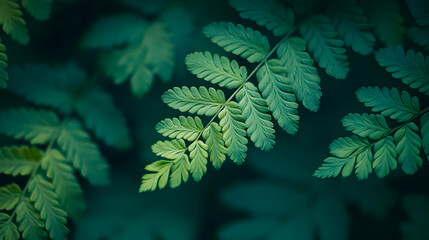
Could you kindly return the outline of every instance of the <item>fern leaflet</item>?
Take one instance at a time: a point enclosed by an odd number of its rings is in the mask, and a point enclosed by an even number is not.
[[[6,83],[9,79],[8,72],[7,74],[6,70],[8,66],[7,61],[8,59],[6,53],[6,48],[4,44],[3,45],[2,40],[0,37],[0,88],[5,88],[7,85],[7,83]]]
[[[44,229],[45,225],[44,221],[40,218],[40,214],[33,204],[29,198],[25,198],[20,202],[16,208],[16,214],[17,222],[19,222],[19,229],[22,233],[22,237],[25,239],[32,240],[44,239],[47,238],[47,234]]]
[[[42,155],[41,151],[36,148],[29,148],[28,146],[24,146],[18,147],[14,146],[12,147],[6,147],[0,148],[0,173],[2,173],[14,176],[21,175],[30,175],[37,167],[39,161]]]
[[[0,213],[0,237],[1,235],[2,239],[13,240],[18,240],[19,238],[19,234],[16,225],[11,221],[10,220],[11,218],[12,217],[7,214],[3,213]]]
[[[20,43],[25,45],[28,44],[29,40],[28,30],[26,28],[26,23],[22,16],[23,15],[20,9],[20,7],[16,0],[0,0],[0,25],[2,25],[3,29],[6,34],[10,34],[13,39]]]
[[[204,128],[200,118],[198,117],[193,118],[189,117],[180,116],[179,118],[167,119],[162,121],[156,125],[156,130],[164,136],[172,138],[184,139],[190,141],[194,141],[202,131]]]
[[[22,0],[22,5],[30,14],[32,16],[37,20],[43,21],[48,20],[50,16],[52,0]]]
[[[14,208],[18,202],[20,198],[22,192],[18,185],[14,183],[13,183],[0,188],[0,210],[10,210]]]

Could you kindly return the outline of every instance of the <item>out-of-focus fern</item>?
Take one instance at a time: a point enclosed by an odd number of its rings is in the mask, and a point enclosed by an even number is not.
[[[69,232],[67,226],[68,216],[75,220],[79,218],[85,207],[82,190],[75,172],[77,171],[93,185],[105,185],[109,182],[108,164],[101,154],[97,144],[90,140],[90,136],[81,124],[79,120],[74,117],[73,111],[79,114],[88,128],[93,129],[96,135],[105,141],[108,145],[120,148],[129,146],[130,142],[124,118],[114,106],[110,95],[99,88],[95,88],[87,80],[86,73],[72,63],[62,66],[53,67],[43,64],[29,64],[22,68],[12,69],[12,83],[9,89],[36,104],[57,109],[64,117],[60,117],[56,112],[47,109],[19,108],[0,111],[0,133],[4,134],[19,140],[29,141],[30,145],[10,146],[0,148],[0,173],[15,176],[21,175],[28,177],[27,183],[21,187],[15,183],[0,187],[0,210],[5,211],[0,213],[0,239],[47,239],[66,239]],[[119,131],[110,131],[118,127]],[[40,79],[34,83],[34,78]]]
[[[369,26],[362,10],[354,0],[337,6],[337,10],[325,13],[345,12],[342,14],[333,14],[334,24],[327,15],[320,13],[301,16],[304,20],[295,23],[295,11],[274,0],[270,1],[251,0],[253,1],[231,0],[231,5],[240,12],[242,18],[253,20],[259,25],[272,31],[274,35],[282,38],[272,48],[267,37],[257,30],[230,22],[213,23],[203,28],[203,33],[215,43],[227,51],[246,59],[251,63],[258,63],[250,74],[245,66],[240,66],[237,61],[209,52],[196,52],[188,55],[185,60],[188,70],[199,78],[234,91],[228,99],[221,90],[203,87],[176,87],[165,92],[162,97],[163,101],[171,107],[180,111],[213,117],[207,124],[202,124],[200,119],[179,117],[183,120],[166,119],[157,125],[157,131],[175,140],[160,141],[153,146],[154,153],[167,159],[150,164],[145,169],[152,172],[144,175],[140,191],[152,191],[166,186],[169,180],[171,187],[175,187],[188,180],[189,172],[197,182],[205,174],[208,160],[218,169],[228,155],[236,164],[242,164],[246,157],[248,137],[254,142],[256,147],[266,151],[272,149],[275,142],[274,127],[271,114],[283,130],[290,134],[297,133],[299,120],[297,99],[308,109],[317,112],[321,95],[320,78],[314,65],[314,59],[332,78],[345,79],[349,70],[345,44],[361,54],[370,54],[376,39],[367,31]],[[256,85],[248,81],[255,75],[258,82]],[[172,131],[173,125],[177,126],[176,131]],[[306,52],[307,46],[312,57]],[[198,121],[198,125],[191,124]]]
[[[427,50],[429,50],[429,5],[427,1],[421,0],[406,0],[409,7],[411,13],[416,19],[417,24],[422,27],[413,27],[409,28],[407,34],[409,38]]]
[[[166,25],[160,20],[148,23],[140,17],[129,14],[123,14],[102,19],[95,23],[91,30],[84,39],[84,47],[91,48],[105,48],[120,47],[122,48],[112,50],[103,56],[102,65],[105,70],[105,74],[113,79],[116,84],[120,84],[129,79],[132,92],[137,96],[141,96],[148,92],[152,85],[156,75],[164,81],[169,81],[172,77],[174,66],[174,51],[170,34],[167,32]]]
[[[379,178],[385,177],[391,170],[395,170],[400,165],[405,174],[414,174],[423,163],[420,153],[422,149],[429,161],[429,108],[421,109],[419,99],[405,91],[400,92],[395,88],[363,87],[356,92],[359,101],[372,110],[374,114],[350,114],[343,118],[342,122],[345,129],[354,133],[351,137],[341,137],[330,144],[330,152],[335,157],[328,157],[320,168],[315,172],[314,176],[323,178],[339,176],[340,172],[343,177],[351,175],[354,169],[358,179],[366,179],[374,171]],[[429,58],[425,58],[421,53],[410,50],[406,52],[399,46],[379,50],[376,54],[376,58],[379,64],[387,70],[395,78],[429,96]],[[386,120],[386,116],[397,122],[396,127],[390,127]]]
[[[403,207],[409,218],[400,225],[400,229],[404,239],[409,240],[421,240],[429,238],[427,230],[429,218],[429,200],[427,196],[423,195],[407,195],[403,197],[402,202]]]
[[[0,0],[0,24],[3,30],[6,34],[10,35],[12,39],[24,45],[28,44],[30,39],[26,25],[21,8],[20,3],[16,0]],[[21,3],[24,8],[36,19],[41,21],[49,19],[51,8],[51,4],[52,0],[22,0]],[[0,88],[4,88],[7,86],[6,81],[9,79],[6,70],[7,66],[6,61],[7,61],[6,48],[2,42],[0,37]]]

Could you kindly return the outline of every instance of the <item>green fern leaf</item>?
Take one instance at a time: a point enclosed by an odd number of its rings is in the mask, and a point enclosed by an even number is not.
[[[422,140],[418,134],[419,128],[413,123],[411,122],[401,128],[395,133],[394,138],[397,147],[396,150],[398,154],[398,161],[401,166],[402,170],[407,174],[414,174],[423,163],[420,155],[419,157]]]
[[[49,19],[51,11],[51,8],[52,0],[22,0],[22,5],[30,14],[32,16],[37,20],[44,21]]]
[[[96,144],[91,141],[87,133],[82,128],[79,122],[75,120],[71,120],[65,125],[60,134],[57,141],[62,150],[67,153],[67,159],[72,162],[74,167],[80,171],[82,175],[87,178],[91,184],[98,185],[104,185],[109,182],[108,171],[109,166],[101,154]]]
[[[42,157],[41,151],[36,148],[30,148],[26,146],[17,147],[13,146],[11,147],[6,147],[0,148],[0,173],[9,174],[13,176],[22,175],[29,175],[36,169],[38,164]]]
[[[181,139],[184,139],[190,141],[195,141],[198,136],[200,135],[204,128],[201,120],[198,116],[194,118],[181,116],[179,118],[167,119],[163,120],[156,125],[156,130],[161,134],[166,137]]]
[[[395,170],[397,167],[397,160],[396,162],[397,156],[396,147],[392,136],[388,136],[382,139],[375,143],[374,148],[375,153],[374,158],[373,167],[376,174],[379,178],[382,178],[389,174],[390,170]]]
[[[191,160],[190,171],[195,181],[200,181],[207,170],[206,165],[207,165],[208,151],[207,153],[208,148],[207,144],[200,140],[193,142],[189,147],[190,156]]]
[[[121,149],[126,149],[132,146],[132,142],[128,128],[124,117],[120,110],[116,107],[110,94],[99,88],[91,88],[78,101],[75,106],[76,111],[81,115],[87,128],[93,130],[96,136],[104,141],[107,145]]]
[[[367,139],[358,137],[354,135],[350,136],[352,137],[341,137],[335,140],[331,143],[329,147],[330,149],[330,153],[335,156],[341,158],[345,158],[351,156],[353,156],[357,154],[369,146],[369,143]]]
[[[142,96],[151,88],[155,75],[159,76],[164,81],[168,81],[171,79],[174,67],[174,51],[170,36],[167,32],[164,24],[157,22],[155,22],[148,27],[144,35],[143,40],[134,45],[132,45],[123,50],[115,51],[108,59],[105,64],[105,68],[110,69],[106,72],[108,76],[113,77],[115,83],[118,84],[122,83],[129,78],[131,79],[131,89],[135,96]]]
[[[6,54],[6,48],[4,44],[3,45],[2,40],[0,37],[0,88],[6,88],[7,84],[6,82],[9,80],[8,72],[7,74],[6,70],[8,66],[7,62],[8,58]]]
[[[371,107],[373,112],[381,112],[381,115],[395,119],[400,122],[404,122],[410,119],[418,113],[420,109],[419,102],[417,97],[411,97],[409,93],[405,91],[400,92],[395,88],[389,89],[385,87],[381,89],[378,87],[364,87],[355,92],[360,102],[364,103],[364,106]]]
[[[20,199],[22,192],[20,188],[17,184],[13,183],[14,184],[9,184],[3,187],[0,187],[0,210],[10,210],[14,208]]]
[[[67,239],[67,235],[69,231],[66,225],[67,223],[67,213],[63,210],[61,208],[56,195],[54,191],[54,187],[51,182],[46,181],[39,173],[31,179],[29,184],[30,198],[34,203],[35,208],[40,211],[41,219],[45,220],[46,228],[49,232],[49,236],[53,239]]]
[[[103,18],[96,21],[93,25],[90,30],[85,36],[83,42],[83,46],[86,48],[109,48],[119,46],[125,44],[132,44],[140,41],[143,37],[148,26],[147,22],[142,18],[138,16],[130,14],[121,14]]]
[[[246,59],[252,63],[259,62],[264,60],[270,50],[270,46],[267,37],[262,35],[261,33],[250,28],[246,28],[240,24],[236,25],[230,22],[221,22],[217,23],[213,23],[207,26],[203,30],[204,34],[213,42],[224,48],[227,52],[231,52],[242,57]]]
[[[335,4],[331,4],[330,15],[332,17],[332,21],[336,28],[339,36],[342,39],[344,39],[345,46],[350,47],[355,51],[363,55],[369,55],[373,50],[375,42],[375,38],[373,34],[367,31],[370,27],[367,18],[364,13],[364,10],[358,6],[356,0],[347,0],[345,1],[336,1]]]
[[[55,192],[58,196],[58,200],[63,209],[74,219],[78,219],[78,217],[82,215],[85,205],[83,198],[83,194],[82,190],[74,173],[74,169],[70,166],[68,162],[60,152],[57,149],[53,149],[47,152],[42,160],[41,165],[46,172],[47,177],[51,179],[54,187]]]
[[[395,0],[379,0],[375,1],[369,0],[362,0],[358,2],[363,5],[363,7],[368,16],[370,24],[374,30],[376,35],[384,44],[388,45],[400,45],[403,41],[403,35],[405,32],[403,25],[403,17],[399,12],[400,8],[398,2]]]
[[[226,158],[227,149],[225,147],[223,139],[223,135],[221,131],[222,130],[220,126],[216,123],[212,122],[206,129],[203,133],[203,137],[206,141],[206,145],[210,146],[208,150],[209,154],[209,158],[215,168],[218,169],[221,167]]]
[[[25,45],[29,43],[29,38],[28,31],[25,26],[26,24],[25,20],[22,17],[22,13],[19,4],[14,0],[0,0],[0,26],[1,24],[5,33],[11,35],[11,38],[15,40],[20,43]]]
[[[187,148],[185,142],[181,139],[174,139],[170,141],[159,141],[153,145],[151,147],[153,152],[158,156],[173,160],[179,158],[185,152]]]
[[[168,181],[168,177],[173,163],[172,161],[160,160],[146,166],[144,170],[150,171],[156,173],[150,173],[143,175],[142,179],[142,183],[139,190],[140,192],[149,191],[154,191],[157,187],[160,189],[164,188],[167,185]]]
[[[0,132],[13,137],[16,139],[24,139],[29,141],[33,144],[44,144],[54,137],[58,129],[61,125],[60,121],[57,115],[53,111],[41,110],[38,111],[33,109],[18,108],[0,112]]]
[[[344,47],[344,42],[338,38],[337,34],[334,27],[331,23],[329,18],[323,15],[319,15],[314,17],[300,27],[300,31],[306,42],[309,50],[313,55],[314,59],[318,62],[320,67],[326,69],[326,73],[338,79],[345,79],[349,71],[348,62],[345,48]]]
[[[279,46],[277,53],[284,66],[287,68],[288,78],[292,81],[294,92],[298,100],[301,101],[306,108],[312,111],[316,111],[319,109],[320,101],[322,94],[320,86],[320,78],[316,69],[313,65],[314,61],[306,51],[306,45],[304,39],[297,37],[290,37]]]
[[[196,87],[190,87],[192,88],[184,87],[180,88],[176,87],[165,92],[162,96],[162,100],[169,106],[174,109],[180,110],[182,112],[186,112],[188,111],[193,114],[196,113],[200,115],[212,116],[216,114],[221,108],[225,103],[225,98],[224,94],[221,90],[217,90],[213,88],[206,88],[202,86],[197,89]]]
[[[253,0],[249,1],[243,0],[230,0],[231,5],[238,11],[240,12],[240,16],[244,19],[250,19],[254,21],[259,25],[265,27],[269,30],[272,31],[275,36],[282,36],[287,34],[293,29],[294,25],[294,21],[295,15],[292,9],[286,8],[275,0]]]
[[[355,172],[358,179],[360,180],[367,179],[369,176],[373,171],[372,165],[374,156],[373,156],[371,148],[368,148],[362,152],[358,155],[357,154],[356,163],[356,168]]]
[[[170,186],[171,188],[175,188],[181,185],[182,182],[187,182],[187,181],[189,177],[189,172],[191,169],[191,163],[189,162],[189,158],[187,154],[182,154],[181,156],[174,160],[173,164],[171,168],[170,182]]]
[[[425,48],[425,50],[429,50],[429,29],[428,27],[424,28],[410,27],[412,28],[408,29],[407,36],[421,47]]]
[[[422,53],[418,52],[417,53],[411,50],[405,52],[402,46],[394,46],[379,50],[376,54],[376,58],[380,66],[385,67],[388,72],[391,72],[393,77],[397,79],[401,79],[403,83],[408,85],[412,88],[417,89],[424,94],[429,96],[429,57],[424,57]]]
[[[0,213],[0,240],[18,240],[20,237],[19,233],[16,226],[12,221],[10,216],[8,214],[4,213]]]
[[[68,63],[60,66],[50,66],[46,64],[27,64],[22,67],[17,67],[11,68],[11,75],[15,80],[10,82],[9,87],[12,91],[26,99],[39,105],[52,107],[68,115],[72,110],[75,100],[75,96],[82,92],[81,88],[87,77],[84,71],[75,64],[71,63]],[[38,81],[34,81],[35,77],[37,77]]]
[[[258,86],[262,93],[263,98],[266,99],[269,109],[272,112],[273,116],[277,121],[281,128],[290,134],[295,134],[298,129],[299,116],[297,114],[298,105],[294,94],[291,81],[282,74],[287,74],[287,71],[279,60],[270,60],[263,65],[257,72],[257,77],[259,84]]]
[[[429,162],[429,113],[426,113],[421,117],[420,122],[421,129],[422,143],[423,148]]]
[[[19,225],[19,229],[22,233],[23,239],[30,240],[34,240],[45,239],[47,238],[47,234],[45,230],[45,225],[44,221],[40,217],[40,213],[34,207],[32,202],[28,198],[24,198],[24,199],[20,201],[16,209],[16,218]]]
[[[271,117],[268,112],[268,107],[266,102],[261,96],[258,91],[257,87],[253,85],[250,81],[244,84],[242,89],[238,92],[236,96],[238,103],[238,105],[242,112],[243,117],[244,117],[247,129],[247,133],[251,139],[255,144],[255,146],[259,148],[264,151],[267,151],[273,148],[275,136],[274,134],[275,132],[273,123],[271,121]]]
[[[218,116],[220,120],[220,125],[222,129],[224,142],[227,149],[227,153],[233,161],[237,164],[242,164],[246,156],[248,139],[247,141],[246,136],[246,125],[245,125],[241,110],[236,102],[230,101],[225,107],[219,114]]]
[[[227,58],[223,56],[220,57],[217,53],[213,55],[207,51],[203,53],[199,52],[193,53],[186,56],[185,62],[189,71],[198,77],[211,82],[214,84],[219,84],[219,86],[228,88],[229,89],[234,89],[240,86],[247,78],[247,69],[243,66],[240,67],[235,60],[231,61]]]
[[[416,18],[417,23],[421,25],[429,26],[429,5],[427,1],[417,0],[406,0],[406,2],[413,17]]]
[[[350,113],[341,120],[345,129],[354,133],[362,137],[368,137],[374,140],[377,140],[384,136],[388,133],[390,129],[387,124],[385,119],[383,116],[376,114],[368,114],[364,113],[364,114]]]
[[[352,156],[344,158],[329,157],[325,159],[321,167],[319,167],[316,171],[313,176],[320,178],[336,177],[337,176],[338,176],[341,172],[343,177],[345,177],[349,176],[352,172],[355,163],[356,157],[357,156]]]

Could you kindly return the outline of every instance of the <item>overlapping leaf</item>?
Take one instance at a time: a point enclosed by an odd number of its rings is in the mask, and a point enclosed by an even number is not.
[[[209,158],[213,165],[216,169],[219,169],[225,160],[226,158],[227,149],[226,149],[223,138],[223,135],[221,131],[221,128],[217,123],[213,122],[205,129],[202,136],[206,141],[206,145],[210,146],[208,150],[209,154]]]
[[[36,168],[40,161],[42,157],[42,152],[36,148],[30,148],[27,146],[16,147],[15,145],[11,147],[6,147],[0,148],[0,173],[9,174],[13,176],[22,175],[30,175]]]
[[[207,26],[203,30],[204,34],[209,38],[215,43],[224,48],[227,52],[231,52],[242,57],[246,59],[251,63],[258,62],[262,61],[267,55],[270,49],[270,46],[267,37],[263,36],[260,32],[245,27],[239,24],[236,25],[230,22],[220,22],[218,23],[213,23]]]
[[[34,206],[29,198],[25,197],[24,199],[20,201],[20,202],[16,208],[16,219],[19,224],[19,229],[22,233],[22,237],[27,240],[32,240],[47,239],[47,234],[45,228],[45,222],[40,218],[40,214],[38,210]]]
[[[10,210],[14,208],[20,199],[22,192],[18,185],[14,183],[13,184],[9,184],[0,188],[0,210]]]
[[[27,30],[25,21],[22,17],[22,12],[19,5],[16,0],[0,0],[0,26],[1,24],[5,33],[11,35],[11,38],[24,45],[28,44],[29,40],[28,30]]]

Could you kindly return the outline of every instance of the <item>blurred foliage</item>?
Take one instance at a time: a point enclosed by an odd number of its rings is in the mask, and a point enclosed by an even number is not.
[[[348,133],[340,125],[342,117],[351,112],[370,114],[370,110],[356,101],[355,92],[363,86],[377,86],[408,91],[410,96],[418,96],[421,109],[427,106],[425,91],[420,91],[426,82],[428,48],[427,2],[415,0],[350,1],[297,0],[279,1],[261,1],[131,0],[56,1],[46,0],[0,0],[0,88],[0,109],[0,210],[0,239],[100,239],[131,239],[178,240],[205,239],[428,239],[429,202],[426,184],[429,177],[427,162],[421,156],[421,165],[411,176],[399,171],[392,171],[382,180],[371,174],[365,182],[354,178],[317,179],[311,176],[329,152],[329,142]],[[303,23],[305,19],[323,13],[327,17],[318,17],[297,28],[285,44],[274,53],[288,71],[295,69],[307,69],[303,76],[296,70],[292,76],[296,82],[311,83],[305,92],[299,84],[293,92],[299,103],[299,129],[294,136],[288,135],[278,126],[272,126],[276,133],[276,147],[269,152],[263,152],[249,143],[246,163],[239,167],[221,157],[213,163],[216,168],[223,162],[221,172],[209,167],[200,183],[190,182],[180,188],[151,192],[138,193],[140,179],[144,166],[158,159],[151,149],[151,144],[163,139],[156,130],[164,126],[163,134],[179,136],[172,122],[198,129],[199,124],[192,124],[186,114],[176,120],[159,121],[178,113],[164,104],[160,96],[171,87],[200,85],[209,89],[212,82],[230,86],[215,75],[204,75],[196,65],[212,57],[215,66],[224,66],[227,58],[238,79],[243,76],[243,66],[251,73],[257,65],[220,48],[203,35],[213,33],[204,26],[220,27],[232,24],[210,23],[223,21],[257,30],[271,44],[279,42],[285,31],[271,13],[279,14],[289,21],[291,12],[286,9],[294,9],[294,24]],[[329,52],[336,54],[338,71],[331,71],[322,62]],[[317,56],[320,41],[327,38],[330,46]],[[185,139],[195,139],[195,131],[180,135]],[[346,81],[334,81],[334,76],[341,77],[348,72]],[[107,183],[107,177],[111,184],[97,187],[90,184]],[[211,119],[200,115],[201,123],[206,123]],[[388,61],[379,61],[384,50]],[[219,141],[218,136],[209,134],[211,141]],[[292,62],[290,56],[298,56],[301,61]],[[322,31],[322,35],[312,39],[312,34]],[[225,89],[225,95],[230,96],[234,90]],[[389,127],[396,123],[385,118]],[[186,58],[189,53],[194,53],[195,59]],[[271,8],[269,3],[286,8]],[[203,79],[196,83],[194,74]],[[391,62],[393,53],[399,61]],[[404,61],[407,68],[397,68]],[[363,133],[354,127],[355,135]],[[399,44],[403,47],[389,47]]]

